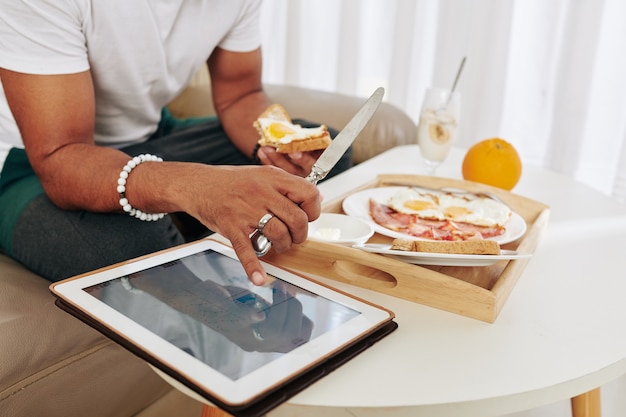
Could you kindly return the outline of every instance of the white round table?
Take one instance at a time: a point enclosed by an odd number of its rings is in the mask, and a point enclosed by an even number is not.
[[[492,417],[540,406],[586,393],[626,372],[626,280],[622,271],[623,241],[626,234],[626,208],[608,197],[568,178],[540,168],[525,166],[521,182],[513,191],[552,206],[549,224],[534,255],[519,280],[495,323],[487,323],[335,281],[325,280],[329,284],[389,308],[397,314],[398,330],[352,360],[271,412],[270,417],[316,416],[457,417]],[[327,202],[362,184],[373,181],[377,175],[386,173],[425,174],[417,146],[410,145],[392,149],[320,185]],[[437,175],[459,178],[463,151],[454,149],[446,162],[439,168]]]

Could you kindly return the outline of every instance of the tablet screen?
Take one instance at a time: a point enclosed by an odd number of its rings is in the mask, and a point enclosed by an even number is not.
[[[235,381],[306,343],[342,325],[362,313],[348,306],[319,295],[270,275],[266,284],[260,287],[251,284],[241,264],[236,260],[209,249],[182,258],[84,288],[86,292],[217,371],[229,379]]]

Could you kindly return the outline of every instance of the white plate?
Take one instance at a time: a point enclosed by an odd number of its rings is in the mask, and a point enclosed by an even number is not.
[[[500,255],[474,255],[415,252],[396,250],[392,250],[390,244],[371,244],[353,245],[353,248],[359,249],[368,252],[390,256],[395,259],[414,264],[421,265],[456,266],[487,266],[503,260],[513,260],[530,258],[532,254],[520,254],[515,251],[506,250],[502,250]]]
[[[418,239],[420,238],[407,234],[391,230],[380,225],[373,220],[369,213],[369,199],[371,198],[386,205],[390,197],[400,190],[407,187],[399,187],[383,187],[368,189],[355,193],[345,198],[342,204],[342,208],[346,214],[356,217],[369,223],[377,233],[394,238],[405,238]],[[511,217],[505,225],[506,232],[499,236],[490,239],[502,244],[512,242],[523,236],[526,231],[526,223],[522,217],[517,213],[513,212]]]

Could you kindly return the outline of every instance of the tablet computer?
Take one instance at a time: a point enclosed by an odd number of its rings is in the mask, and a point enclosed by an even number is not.
[[[395,329],[394,314],[388,310],[262,261],[269,279],[264,286],[256,286],[249,281],[233,249],[212,239],[205,239],[51,284],[50,290],[57,298],[57,305],[99,330],[145,360],[159,371],[172,378],[203,398],[234,415],[243,416],[261,415],[335,368]]]

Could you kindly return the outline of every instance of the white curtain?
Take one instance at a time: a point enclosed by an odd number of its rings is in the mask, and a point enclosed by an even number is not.
[[[457,87],[462,97],[462,115],[458,145],[466,147],[482,139],[499,136],[514,144],[525,162],[544,166],[572,177],[620,200],[626,199],[626,27],[626,0],[265,0],[262,18],[265,81],[339,92],[367,97],[379,84],[386,88],[386,100],[404,110],[416,121],[424,90],[430,86],[451,87],[462,57],[466,56],[467,60]]]

